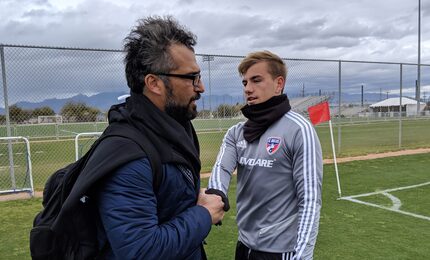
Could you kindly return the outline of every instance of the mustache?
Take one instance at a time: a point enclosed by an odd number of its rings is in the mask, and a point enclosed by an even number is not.
[[[199,100],[201,97],[200,93],[198,93],[193,97],[191,98],[190,102],[197,100]]]

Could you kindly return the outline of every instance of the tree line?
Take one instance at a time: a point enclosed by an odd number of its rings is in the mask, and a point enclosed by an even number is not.
[[[98,121],[99,116],[106,116],[97,108],[89,106],[82,102],[67,102],[62,108],[58,115],[62,116],[64,121],[71,122],[93,122]],[[16,105],[9,106],[9,114],[11,123],[19,124],[31,122],[32,118],[35,122],[39,116],[53,116],[57,115],[53,109],[48,106],[32,109],[24,109]],[[198,116],[201,118],[229,118],[239,116],[242,105],[238,104],[233,105],[221,104],[214,111],[204,110],[199,111]],[[0,124],[5,124],[6,119],[4,115],[0,115]]]
[[[234,105],[224,104],[219,105],[215,110],[211,112],[210,110],[203,110],[199,111],[198,116],[198,117],[203,118],[230,118],[239,116],[241,114],[240,111],[243,105],[237,103],[237,104]]]
[[[102,113],[98,108],[92,107],[87,105],[83,102],[67,102],[61,109],[59,114],[64,118],[62,119],[71,122],[92,122],[97,121],[98,116]],[[9,106],[9,115],[11,123],[23,123],[30,122],[31,118],[36,120],[40,116],[53,116],[57,115],[53,109],[48,106],[32,109],[24,109],[16,105]],[[5,115],[0,115],[0,123],[3,124],[5,123],[6,119]]]

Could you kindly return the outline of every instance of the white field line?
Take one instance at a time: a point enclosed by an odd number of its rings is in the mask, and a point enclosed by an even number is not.
[[[344,197],[345,198],[340,198],[342,199],[357,203],[375,207],[402,214],[418,218],[430,221],[430,217],[425,216],[412,213],[404,211],[391,208],[367,202],[361,201],[357,199],[352,198],[348,198]]]
[[[384,193],[380,193],[388,197],[392,201],[393,205],[391,208],[391,209],[395,210],[399,210],[402,204],[400,200],[400,199],[389,193],[385,192]]]
[[[45,152],[43,151],[35,151],[36,154],[43,153]],[[25,153],[20,152],[19,153],[15,153],[15,155],[22,155]],[[0,156],[4,156],[6,154],[0,153]]]
[[[67,130],[61,130],[63,129],[59,130],[62,132],[75,134],[75,135],[79,134],[79,133]]]
[[[415,188],[423,186],[428,185],[430,184],[430,182],[425,182],[427,183],[422,183],[420,184],[390,189],[369,193],[354,195],[350,196],[342,197],[340,199],[349,201],[374,207],[383,209],[402,214],[422,219],[430,221],[430,217],[412,213],[400,210],[399,209],[401,205],[401,201],[396,197],[388,193],[390,192]],[[386,196],[390,198],[393,202],[393,206],[391,207],[387,207],[367,202],[356,199],[356,198],[360,197],[364,197],[368,196],[377,195],[377,194],[381,194]]]
[[[356,198],[360,197],[364,197],[384,193],[396,191],[408,189],[419,187],[423,186],[430,185],[430,182],[427,182],[423,183],[414,185],[401,187],[390,189],[379,191],[368,193],[355,195],[343,197],[340,199]]]
[[[7,170],[8,168],[9,170],[9,166],[0,166],[0,172],[3,172]],[[18,168],[22,166],[19,165],[14,165],[13,168]]]

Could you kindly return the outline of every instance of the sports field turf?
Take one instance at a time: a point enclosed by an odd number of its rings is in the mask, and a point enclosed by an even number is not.
[[[334,126],[334,132],[335,146],[338,157],[343,157],[399,150],[399,120],[383,121],[355,122],[343,122],[340,127]],[[49,137],[40,138],[40,133],[38,138],[30,137],[33,179],[36,190],[42,190],[48,176],[57,169],[74,161],[75,153],[74,134],[69,134],[62,137]],[[201,149],[202,172],[210,172],[215,160],[223,137],[229,126],[235,124],[238,120],[233,119],[229,120],[199,120],[195,122],[198,133]],[[401,148],[406,149],[430,147],[430,135],[428,131],[430,127],[430,119],[406,120],[402,122],[402,139]],[[26,175],[28,166],[25,160],[25,150],[23,142],[13,145],[16,183],[16,187],[29,186],[29,181]],[[9,189],[11,185],[11,179],[8,169],[9,163],[6,142],[1,142],[0,147],[0,189]],[[322,146],[324,158],[333,158],[328,124],[321,124],[316,127]],[[84,132],[99,130],[106,126],[99,124],[75,124],[67,125],[59,125],[62,134],[75,131]],[[79,143],[80,153],[86,151],[95,139],[82,138]],[[42,129],[36,130],[38,126],[28,126],[27,131],[37,134]],[[339,128],[341,133],[340,147],[338,144]]]
[[[399,210],[429,218],[428,220],[397,212],[356,203],[345,200],[338,200],[337,189],[333,165],[325,165],[323,183],[323,205],[321,214],[320,229],[314,259],[414,259],[428,259],[430,253],[430,185],[425,185],[421,187],[389,192],[401,202]],[[430,182],[430,153],[344,163],[339,165],[340,176],[343,196],[349,196],[420,184]],[[28,233],[31,227],[33,217],[41,208],[41,199],[31,199],[27,200],[0,202],[0,220],[2,224],[0,228],[0,259],[29,259],[28,244]],[[234,177],[229,194],[232,208],[225,216],[222,226],[218,227],[214,226],[207,240],[206,248],[209,259],[233,259],[234,251],[237,238],[237,228],[235,222],[235,179]],[[360,197],[361,200],[387,207],[393,207],[395,203],[385,195]],[[207,179],[203,179],[202,186],[206,186]]]

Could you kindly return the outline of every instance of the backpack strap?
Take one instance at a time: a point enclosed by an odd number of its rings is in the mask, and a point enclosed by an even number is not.
[[[133,126],[129,125],[131,124],[126,125],[118,123],[112,123],[106,130],[103,137],[101,138],[99,142],[105,138],[116,136],[126,138],[131,140],[135,142],[146,154],[149,160],[152,169],[153,177],[153,188],[155,193],[157,193],[161,183],[163,175],[162,174],[162,165],[160,157],[158,152],[155,148],[153,144],[140,132]],[[95,260],[100,260],[105,258],[110,248],[110,242],[106,241]]]
[[[135,142],[146,154],[149,160],[152,169],[153,177],[153,182],[154,192],[157,192],[160,185],[162,181],[162,165],[160,156],[158,152],[154,146],[146,136],[133,126],[129,125],[130,124],[112,123],[106,130],[104,136],[100,139],[102,139],[114,136],[126,138],[131,140]]]
[[[129,124],[113,123],[108,126],[108,128],[104,132],[102,136],[94,143],[89,152],[88,151],[82,159],[86,162],[92,153],[101,142],[105,139],[111,137],[120,137],[129,139],[136,143],[145,153],[149,160],[152,169],[153,179],[153,185],[154,193],[157,193],[159,188],[162,181],[162,166],[161,159],[158,152],[153,145],[144,134],[140,132],[133,126]],[[107,240],[94,260],[100,260],[105,258],[111,247],[109,242]]]
[[[162,165],[159,153],[147,137],[132,126],[126,123],[116,122],[109,125],[104,132],[93,144],[87,153],[81,158],[73,164],[77,170],[71,170],[71,174],[67,174],[62,181],[61,186],[56,190],[59,190],[63,205],[62,213],[67,215],[71,212],[83,195],[85,195],[92,185],[118,167],[133,160],[146,156],[149,160],[152,169],[153,181],[153,186],[154,192],[157,192],[163,178],[162,169]],[[104,140],[111,137],[120,137],[123,139],[129,139],[137,145],[131,147],[130,153],[124,151],[116,158],[111,156],[116,150],[114,141],[112,145],[107,141],[106,145],[102,144]],[[91,172],[93,167],[102,167],[97,172]],[[62,224],[55,224],[56,228],[62,229]],[[111,157],[110,161],[106,161],[106,156]],[[104,146],[102,150],[97,149],[100,146]],[[91,163],[91,167],[86,167]]]

